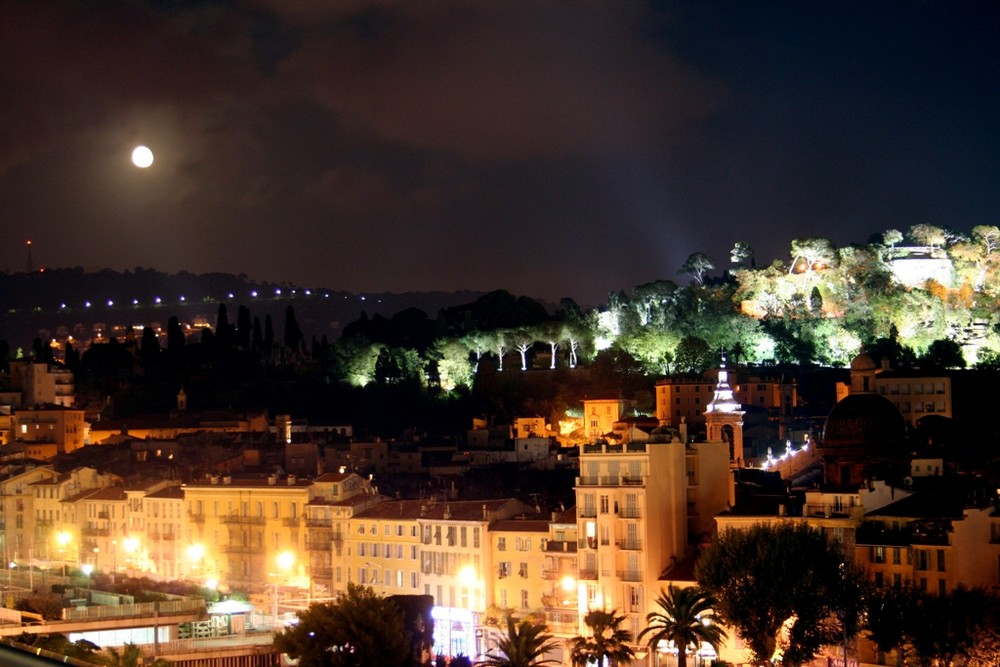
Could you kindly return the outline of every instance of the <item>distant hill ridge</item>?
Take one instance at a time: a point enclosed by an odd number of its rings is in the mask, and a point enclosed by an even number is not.
[[[476,291],[385,292],[358,294],[342,290],[300,287],[287,282],[254,281],[244,274],[236,275],[221,273],[196,274],[185,272],[170,274],[140,267],[130,271],[98,270],[76,267],[33,272],[0,273],[0,336],[13,346],[30,344],[34,338],[47,333],[52,337],[60,327],[74,328],[81,324],[88,332],[95,323],[118,325],[159,323],[164,326],[171,315],[190,323],[200,318],[214,326],[220,304],[225,304],[230,322],[235,322],[238,306],[246,306],[254,317],[271,317],[276,326],[281,326],[287,306],[292,305],[304,336],[335,339],[342,328],[363,314],[389,316],[409,308],[423,309],[432,319],[441,310],[473,302],[484,294]]]

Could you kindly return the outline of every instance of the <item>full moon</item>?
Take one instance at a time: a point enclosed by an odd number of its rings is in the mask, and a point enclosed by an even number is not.
[[[146,168],[152,165],[154,159],[152,151],[148,147],[141,145],[135,148],[132,153],[131,158],[134,165],[140,168]]]

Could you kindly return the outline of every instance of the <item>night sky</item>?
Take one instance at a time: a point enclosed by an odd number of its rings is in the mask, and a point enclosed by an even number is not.
[[[569,295],[584,304],[599,304],[611,292],[659,279],[687,280],[676,273],[690,252],[707,252],[724,270],[734,241],[752,244],[760,266],[785,255],[794,237],[827,236],[838,244],[863,242],[884,229],[930,223],[968,232],[973,225],[1000,223],[1000,3],[962,1],[641,2],[268,0],[168,1],[4,0],[0,13],[0,270],[24,271],[29,238],[35,266],[244,273],[251,278],[358,292],[503,289],[549,300]],[[137,144],[147,144],[156,155],[153,167],[140,171],[128,158]]]

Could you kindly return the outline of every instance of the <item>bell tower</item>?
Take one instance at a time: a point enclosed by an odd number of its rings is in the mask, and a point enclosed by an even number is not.
[[[706,427],[706,434],[708,442],[726,442],[729,446],[730,467],[741,467],[743,456],[743,417],[745,413],[741,408],[741,404],[735,400],[732,388],[729,383],[725,356],[723,355],[720,366],[718,380],[712,401],[707,405],[705,413]]]

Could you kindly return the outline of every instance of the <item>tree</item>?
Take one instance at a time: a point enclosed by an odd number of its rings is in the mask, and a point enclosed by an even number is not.
[[[131,643],[126,643],[120,650],[109,646],[106,650],[108,654],[105,664],[109,667],[166,667],[171,664],[168,660],[156,659],[149,662],[145,661],[140,647]]]
[[[646,615],[647,626],[638,636],[639,641],[648,636],[646,644],[651,652],[655,652],[659,643],[665,641],[672,642],[678,649],[677,667],[686,667],[687,652],[692,649],[696,651],[700,643],[709,643],[717,652],[720,644],[726,639],[726,634],[720,625],[720,620],[713,610],[717,600],[709,593],[698,586],[682,588],[670,585],[667,591],[661,591],[655,602],[659,609]]]
[[[972,239],[982,246],[987,256],[991,255],[995,251],[1000,249],[1000,228],[994,225],[979,225],[972,228],[971,233]]]
[[[898,229],[888,229],[883,233],[882,238],[883,243],[893,250],[897,244],[903,241],[903,235]]]
[[[956,341],[948,339],[940,339],[932,342],[924,355],[920,357],[919,361],[924,367],[943,368],[965,368],[966,364],[961,347]]]
[[[674,364],[677,371],[683,373],[701,373],[713,364],[712,350],[706,340],[695,336],[688,335],[683,337],[678,343],[674,353]]]
[[[852,606],[852,598],[860,597],[865,575],[847,562],[839,544],[828,541],[824,533],[803,524],[796,525],[782,523],[777,525],[759,524],[745,530],[724,531],[703,554],[697,565],[696,574],[699,584],[713,594],[718,602],[716,610],[724,622],[735,629],[747,644],[756,663],[765,663],[773,659],[780,647],[784,665],[799,665],[811,658],[821,646],[840,641],[845,631],[856,625],[859,610]]]
[[[284,345],[288,350],[294,353],[300,351],[300,346],[303,340],[303,334],[297,322],[293,306],[289,304],[286,309],[284,324],[284,338],[283,336]]]
[[[633,638],[630,632],[620,627],[627,617],[623,615],[618,615],[617,610],[607,611],[595,609],[588,611],[583,620],[589,631],[589,635],[575,637],[569,640],[570,655],[573,666],[583,667],[594,661],[600,667],[614,667],[618,665],[627,664],[635,657],[634,651],[629,645]]]
[[[708,271],[715,269],[715,261],[709,256],[701,252],[697,252],[690,255],[681,267],[679,273],[689,275],[698,286],[704,284],[704,274]]]
[[[742,241],[738,241],[734,245],[730,252],[730,261],[734,264],[741,265],[749,259],[751,268],[754,266],[754,252],[749,243]]]
[[[403,667],[411,663],[410,641],[405,628],[403,613],[398,606],[388,599],[378,596],[371,588],[349,583],[346,593],[338,602],[314,603],[301,613],[299,623],[286,629],[273,640],[277,650],[299,661],[300,667],[359,667],[373,665],[388,667]]]
[[[920,245],[928,246],[932,248],[938,248],[944,246],[947,240],[947,233],[942,228],[927,224],[917,224],[909,228],[908,234],[913,241]]]
[[[808,274],[815,270],[833,265],[836,260],[837,252],[832,242],[828,239],[820,237],[794,239],[791,243],[791,254],[792,260],[788,273],[799,273]]]
[[[512,615],[506,615],[507,632],[496,641],[495,650],[497,654],[488,655],[476,665],[483,667],[522,667],[552,665],[560,665],[558,661],[544,658],[545,654],[553,650],[558,646],[558,642],[549,634],[545,625],[528,619],[518,620]]]

